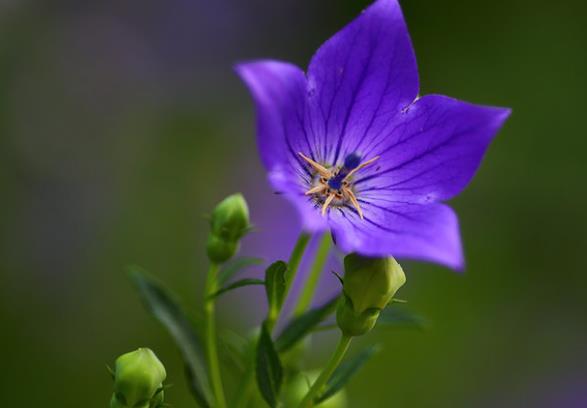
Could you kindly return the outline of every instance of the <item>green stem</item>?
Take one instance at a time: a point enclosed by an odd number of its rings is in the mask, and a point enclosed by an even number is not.
[[[286,276],[286,296],[289,291],[297,273],[301,260],[304,254],[310,239],[310,235],[304,232],[302,232],[299,237],[293,250],[288,261],[288,270]]]
[[[210,372],[210,380],[216,401],[216,408],[225,408],[226,406],[221,376],[217,350],[215,319],[215,302],[214,298],[209,298],[210,295],[216,292],[217,288],[217,277],[219,266],[215,263],[211,263],[208,274],[206,284],[204,305],[206,337],[205,335],[207,360]]]
[[[296,243],[288,261],[288,268],[286,274],[286,283],[285,296],[286,298],[297,273],[300,264],[310,239],[310,235],[302,231]],[[253,390],[254,368],[254,360],[251,360],[247,366],[240,385],[237,392],[237,397],[235,404],[235,408],[243,408],[247,406]],[[281,313],[281,308],[269,311],[266,320],[267,327],[272,331]]]
[[[310,408],[314,405],[314,401],[320,394],[333,373],[339,365],[344,357],[349,347],[352,337],[342,334],[336,349],[332,355],[318,378],[314,383],[298,407],[299,408]]]
[[[298,316],[305,312],[311,303],[317,286],[330,252],[332,241],[329,234],[325,233],[322,237],[316,253],[316,256],[307,280],[303,288],[293,312],[293,316]]]

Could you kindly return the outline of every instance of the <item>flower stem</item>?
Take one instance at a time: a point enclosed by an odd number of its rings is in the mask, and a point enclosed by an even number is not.
[[[289,291],[297,273],[298,268],[307,246],[310,239],[310,235],[304,232],[302,232],[299,237],[292,252],[288,261],[288,269],[286,277],[286,296]]]
[[[211,263],[208,274],[206,284],[204,306],[206,335],[205,336],[207,360],[209,368],[210,381],[216,401],[216,408],[226,408],[226,403],[223,388],[218,357],[216,339],[215,314],[215,302],[214,298],[209,298],[210,295],[216,292],[217,288],[217,277],[219,266],[215,263]]]
[[[322,390],[333,373],[339,365],[344,357],[349,347],[352,337],[341,334],[340,340],[336,349],[332,355],[318,378],[314,383],[298,407],[299,408],[311,408],[314,404],[314,399],[318,397]]]
[[[305,312],[311,303],[319,280],[329,255],[332,244],[331,236],[326,232],[321,238],[314,262],[307,280],[303,288],[293,312],[294,316],[298,316]]]
[[[285,298],[290,289],[310,239],[310,235],[302,231],[289,258],[286,280]],[[246,407],[253,391],[254,367],[254,359],[251,359],[247,365],[237,392],[237,398],[235,402],[235,408],[241,408]],[[281,309],[277,310],[269,310],[266,320],[267,327],[271,332],[280,317]]]

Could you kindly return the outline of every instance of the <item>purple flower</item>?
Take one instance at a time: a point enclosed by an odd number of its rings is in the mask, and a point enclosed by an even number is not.
[[[416,60],[400,7],[396,0],[378,0],[351,23],[320,47],[311,60],[307,73],[290,63],[268,60],[239,64],[237,71],[249,88],[256,103],[258,116],[258,142],[262,161],[267,169],[272,186],[294,204],[302,216],[304,228],[310,231],[331,230],[336,243],[345,252],[357,252],[367,256],[391,255],[433,261],[458,269],[464,266],[457,218],[452,209],[440,202],[458,194],[472,178],[490,142],[510,113],[509,109],[479,106],[438,95],[418,96],[419,87]]]

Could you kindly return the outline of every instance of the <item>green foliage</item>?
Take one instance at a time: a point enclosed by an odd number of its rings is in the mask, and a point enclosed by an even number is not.
[[[339,299],[338,295],[321,306],[310,310],[296,318],[288,324],[276,340],[275,345],[279,352],[283,352],[289,349],[311,332],[328,316],[332,314]]]
[[[256,376],[259,389],[263,397],[270,407],[276,407],[281,386],[283,379],[283,371],[280,359],[270,334],[267,324],[263,324],[258,343],[256,353]]]
[[[262,258],[248,257],[238,257],[233,260],[225,265],[220,272],[217,279],[220,286],[222,286],[225,284],[233,277],[244,270],[252,266],[260,265],[264,262]]]
[[[316,404],[326,400],[341,390],[356,373],[380,348],[377,346],[370,346],[349,360],[340,365],[334,372],[327,384],[326,389],[315,401]]]
[[[208,296],[208,299],[213,299],[229,291],[246,286],[257,285],[266,285],[264,280],[249,278],[245,278],[234,282],[223,287],[214,293]]]
[[[201,406],[206,408],[211,406],[212,397],[203,350],[202,343],[194,327],[181,307],[171,294],[157,282],[148,276],[139,267],[131,267],[130,276],[136,287],[147,309],[167,330],[182,353],[186,366],[186,371],[190,388],[196,400]]]
[[[312,384],[318,379],[321,370],[313,370],[306,372],[298,372],[294,373],[286,379],[281,395],[281,401],[284,408],[298,407],[301,402],[309,390]],[[346,408],[348,405],[346,394],[343,389],[333,395],[333,396],[316,403],[315,406],[322,408]]]
[[[428,322],[422,317],[412,312],[404,307],[391,307],[391,305],[380,312],[378,320],[378,325],[397,328],[410,328],[422,330],[428,328]]]
[[[277,261],[268,267],[265,273],[266,290],[267,300],[268,300],[269,314],[272,315],[276,314],[281,308],[283,304],[286,292],[286,280],[287,264],[282,261]]]

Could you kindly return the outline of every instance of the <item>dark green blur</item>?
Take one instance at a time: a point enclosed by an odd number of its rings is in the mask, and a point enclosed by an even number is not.
[[[265,57],[293,60],[304,67],[316,48],[366,6],[369,1],[331,0],[122,1],[0,1],[0,383],[3,407],[107,407],[113,382],[105,367],[125,351],[149,346],[167,367],[167,381],[176,385],[166,391],[166,401],[179,408],[194,406],[186,386],[179,354],[162,328],[145,313],[124,272],[127,265],[138,264],[158,276],[194,307],[200,305],[206,268],[207,213],[224,197],[236,191],[251,192],[266,179],[255,152],[253,103],[230,67],[237,60]],[[413,262],[402,262],[408,281],[397,295],[432,323],[427,332],[375,330],[354,343],[350,353],[367,343],[382,342],[384,349],[347,388],[351,407],[554,407],[569,394],[584,392],[587,375],[587,267],[587,160],[586,108],[587,74],[587,4],[581,1],[511,0],[476,2],[461,0],[402,0],[419,63],[422,93],[442,93],[472,102],[513,107],[513,115],[491,147],[472,185],[452,203],[460,217],[467,262],[466,274],[459,275],[441,267]],[[220,325],[246,331],[228,296],[219,302]],[[314,363],[326,359],[335,339],[320,334],[315,343]]]

